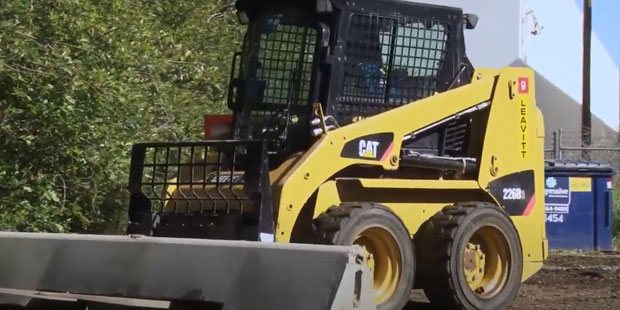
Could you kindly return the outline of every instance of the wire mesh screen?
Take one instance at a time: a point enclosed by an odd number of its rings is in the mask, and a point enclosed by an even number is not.
[[[404,152],[413,151],[424,154],[442,156],[462,157],[467,156],[466,152],[468,147],[470,128],[468,119],[461,119],[448,122],[443,125],[418,134],[415,138],[404,141],[402,147]]]
[[[150,202],[151,212],[164,213],[174,213],[229,214],[233,212],[242,214],[246,212],[254,211],[255,203],[247,194],[244,185],[245,172],[240,169],[239,161],[244,150],[242,146],[235,144],[181,143],[177,144],[165,144],[139,145],[134,147],[135,156],[139,158],[143,157],[142,167],[138,182],[140,190]]]
[[[444,140],[444,151],[452,154],[449,155],[454,155],[453,153],[459,153],[464,151],[467,146],[467,136],[469,129],[469,123],[466,121],[456,121],[449,124],[446,128]]]
[[[259,43],[256,50],[252,51],[255,55],[256,62],[255,79],[265,82],[263,94],[263,103],[274,104],[283,104],[300,105],[308,103],[316,42],[317,38],[316,29],[284,24],[276,24],[274,30],[260,34]]]
[[[403,18],[389,18],[376,15],[357,14],[352,17],[347,36],[345,52],[345,62],[342,91],[337,104],[337,118],[344,123],[352,121],[352,117],[371,115],[432,95],[436,88],[438,74],[445,62],[449,29],[447,24],[437,21]]]

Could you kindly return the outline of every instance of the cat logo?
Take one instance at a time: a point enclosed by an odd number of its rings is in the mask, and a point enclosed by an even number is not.
[[[359,143],[359,156],[363,158],[369,158],[376,159],[378,156],[377,152],[379,144],[379,142],[377,141],[365,140],[360,140]]]
[[[385,132],[387,133],[376,133],[356,138],[349,141],[345,144],[341,152],[340,156],[344,158],[369,160],[376,161],[376,160],[383,161],[387,158],[383,158],[390,154],[393,146],[394,134]]]

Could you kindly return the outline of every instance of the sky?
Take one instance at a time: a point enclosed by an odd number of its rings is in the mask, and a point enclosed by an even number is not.
[[[583,18],[581,8],[584,0],[528,0],[543,28],[540,34],[535,36],[528,35],[525,51],[528,64],[579,103],[582,101],[582,49]],[[592,113],[601,119],[610,127],[617,130],[619,126],[620,78],[620,0],[593,0],[593,31],[595,35],[592,39],[591,97]]]
[[[592,20],[593,30],[599,37],[603,44],[608,50],[616,65],[620,68],[620,0],[592,0],[593,4],[592,15]],[[583,0],[575,0],[578,6],[583,10]]]

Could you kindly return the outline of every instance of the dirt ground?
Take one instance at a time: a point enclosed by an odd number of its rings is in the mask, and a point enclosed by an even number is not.
[[[518,296],[511,308],[515,310],[522,309],[581,309],[585,310],[604,309],[620,309],[620,252],[612,253],[578,253],[552,252],[543,269],[521,286]],[[411,302],[406,309],[431,309],[422,291],[414,291]]]

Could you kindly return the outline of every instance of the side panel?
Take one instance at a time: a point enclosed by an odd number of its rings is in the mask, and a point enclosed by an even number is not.
[[[398,170],[402,138],[408,134],[484,102],[491,101],[484,146],[479,163],[478,187],[486,190],[496,201],[517,200],[507,206],[520,234],[525,262],[524,280],[540,269],[547,252],[544,222],[544,190],[543,186],[544,168],[544,131],[542,115],[536,106],[534,98],[535,88],[533,71],[525,68],[507,68],[500,71],[477,70],[473,83],[423,99],[334,130],[322,136],[281,181],[274,185],[274,192],[281,193],[276,199],[279,211],[277,221],[276,242],[288,242],[300,210],[313,194],[339,171],[353,165],[377,166],[387,170]],[[407,199],[395,200],[401,194],[387,189],[363,189],[360,194],[350,198],[343,197],[338,183],[334,191],[332,183],[328,198],[319,197],[332,205],[336,191],[342,200],[368,198],[372,201],[380,201],[380,194],[391,198],[385,204],[393,209],[408,208],[413,205],[420,207],[437,204],[443,206],[446,202],[470,200],[472,198],[436,198],[449,196],[444,190],[422,197],[427,200],[412,201]],[[371,146],[369,158],[344,158],[339,156],[347,143],[374,134],[388,132],[394,133],[393,147],[379,156],[378,150],[383,150],[382,145]],[[518,177],[510,182],[505,200],[503,188],[492,189],[491,183],[504,176],[520,174],[524,176],[533,175],[528,181]],[[420,214],[405,214],[411,209],[400,209],[404,217],[421,219]],[[490,196],[478,195],[478,200],[488,200]],[[418,227],[417,222],[411,221],[412,227]],[[327,206],[320,201],[321,209]]]
[[[289,242],[294,225],[301,209],[311,196],[326,181],[339,171],[352,165],[359,164],[382,167],[387,170],[393,170],[398,169],[398,161],[392,159],[399,156],[403,137],[408,134],[486,101],[490,100],[495,78],[491,74],[482,76],[472,84],[460,87],[449,92],[437,94],[431,97],[414,102],[334,130],[321,137],[313,146],[280,181],[274,184],[273,192],[281,194],[273,197],[278,211],[276,234],[276,242]],[[365,159],[343,158],[339,156],[348,142],[371,134],[389,132],[394,133],[393,147],[384,153],[378,161],[374,158]],[[377,150],[381,149],[381,145],[377,145]]]
[[[482,188],[487,188],[497,201],[503,205],[515,224],[520,236],[525,264],[523,278],[527,279],[541,267],[547,251],[544,221],[544,131],[542,115],[536,105],[534,76],[532,70],[521,68],[505,68],[498,77],[493,97],[481,160],[479,181]]]
[[[334,181],[328,181],[320,187],[317,198],[313,217],[315,218],[330,207],[346,201],[376,201],[391,209],[403,222],[412,236],[416,233],[420,226],[429,218],[447,205],[461,201],[490,201],[491,199],[485,192],[478,188],[477,183],[468,181],[413,180],[342,179]]]

